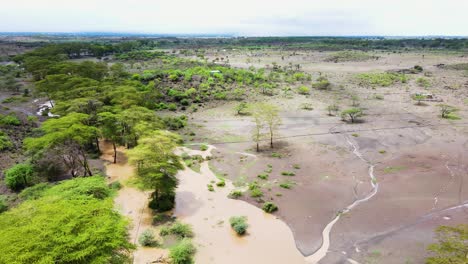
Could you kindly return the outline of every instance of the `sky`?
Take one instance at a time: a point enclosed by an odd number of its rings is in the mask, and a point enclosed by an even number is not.
[[[230,34],[238,36],[354,36],[376,35],[395,36],[424,36],[429,35],[468,36],[468,0],[294,0],[183,0],[11,0],[2,0],[0,11],[0,32],[115,32],[171,34]]]

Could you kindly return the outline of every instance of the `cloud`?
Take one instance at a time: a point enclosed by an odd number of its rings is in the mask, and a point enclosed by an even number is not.
[[[165,1],[159,0],[72,0],[16,0],[3,2],[0,11],[0,31],[29,31],[56,32],[101,31],[154,33],[233,33],[239,35],[413,35],[468,35],[468,17],[465,13],[468,8],[468,1],[450,0],[314,0],[239,0],[235,1],[213,0],[184,1],[180,0]]]

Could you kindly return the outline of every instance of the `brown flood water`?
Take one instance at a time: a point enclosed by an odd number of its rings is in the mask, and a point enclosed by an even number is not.
[[[194,241],[197,247],[196,263],[206,264],[210,263],[223,264],[254,263],[285,264],[307,263],[304,257],[297,249],[292,233],[288,226],[273,215],[265,213],[260,209],[243,201],[231,199],[227,197],[230,191],[234,189],[231,183],[227,181],[225,187],[216,187],[214,192],[208,191],[207,186],[212,180],[218,181],[213,172],[209,169],[208,162],[203,162],[201,166],[201,174],[197,173],[188,168],[179,172],[178,177],[180,181],[177,191],[175,214],[182,221],[192,225],[195,233]],[[228,222],[231,216],[247,216],[249,226],[247,235],[240,237],[233,232]],[[205,157],[210,155],[212,146],[206,151],[197,151],[184,148],[183,151],[191,155],[199,154]]]
[[[125,149],[122,147],[118,149],[117,164],[112,163],[113,159],[113,148],[111,143],[104,141],[100,143],[102,154],[100,158],[106,162],[106,172],[109,183],[118,181],[122,184],[122,188],[118,192],[114,200],[116,209],[130,221],[129,234],[129,241],[137,245],[137,249],[133,251],[133,263],[142,264],[151,263],[162,256],[167,256],[167,250],[158,248],[146,248],[138,245],[138,237],[146,229],[155,229],[151,224],[152,220],[152,215],[150,210],[147,205],[149,194],[140,190],[126,186],[129,179],[133,177],[134,173],[133,167],[129,165],[125,156]]]

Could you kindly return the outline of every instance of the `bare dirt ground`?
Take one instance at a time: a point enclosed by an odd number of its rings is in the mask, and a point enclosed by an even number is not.
[[[333,63],[322,61],[326,54],[318,52],[289,56],[282,62],[280,52],[248,56],[238,51],[228,55],[231,64],[238,67],[261,66],[275,62],[286,65],[289,61],[301,64],[304,70],[316,76],[321,72],[327,76],[334,86],[332,91],[312,91],[310,96],[295,95],[291,100],[280,92],[274,96],[261,99],[280,106],[283,121],[275,149],[270,150],[265,142],[257,159],[238,152],[254,153],[249,133],[253,125],[248,117],[234,116],[233,103],[204,110],[190,115],[190,121],[198,127],[196,140],[217,143],[214,158],[210,163],[215,171],[241,185],[256,180],[263,186],[264,196],[262,200],[273,200],[280,208],[277,214],[292,230],[299,250],[305,255],[313,254],[322,245],[322,230],[345,207],[369,194],[373,190],[368,173],[369,163],[374,166],[379,189],[375,196],[342,215],[331,231],[329,253],[319,263],[345,263],[348,258],[363,263],[421,263],[426,255],[426,248],[433,240],[433,229],[441,224],[454,224],[468,222],[468,213],[464,207],[442,211],[468,202],[467,173],[468,144],[467,111],[468,77],[462,72],[438,68],[433,65],[467,62],[467,58],[454,54],[424,54],[413,53],[393,54],[379,53],[380,59],[363,62]],[[419,87],[415,80],[424,74],[409,75],[409,83],[374,89],[359,87],[354,78],[354,73],[409,68],[421,64],[430,77],[431,87],[425,88]],[[337,101],[342,109],[350,106],[349,93],[359,94],[361,107],[366,109],[365,123],[346,124],[337,117],[327,116],[326,105]],[[436,102],[427,102],[425,106],[417,106],[409,95],[421,91],[433,92],[446,103],[459,107],[459,120],[441,120]],[[255,177],[267,168],[267,163],[273,165],[267,181]],[[346,138],[350,139],[359,150],[366,162],[356,156]],[[313,111],[299,110],[299,104],[309,101],[314,107]],[[286,180],[293,183],[292,189],[288,190],[277,186]],[[262,204],[245,194],[243,200],[258,206]],[[281,175],[281,171],[294,171],[296,175],[291,177]],[[384,100],[375,100],[374,94],[383,95]],[[281,154],[281,158],[271,157],[273,151]],[[213,57],[221,55],[213,51]]]
[[[187,168],[179,173],[180,184],[177,190],[175,216],[193,226],[195,234],[194,240],[197,245],[196,263],[223,263],[227,264],[242,263],[305,263],[304,258],[294,245],[294,239],[288,227],[274,216],[263,212],[262,210],[242,201],[228,198],[228,195],[234,188],[228,180],[225,187],[216,187],[212,193],[207,190],[207,183],[219,181],[210,169],[207,162],[202,162],[200,173]],[[246,236],[237,236],[229,224],[229,218],[233,216],[245,216],[249,225]],[[200,151],[185,149],[184,152],[194,155],[210,156],[211,148],[206,151]]]
[[[152,218],[153,214],[148,206],[148,193],[127,185],[129,180],[134,176],[134,168],[128,164],[123,148],[119,148],[116,164],[112,163],[113,157],[113,149],[111,144],[107,142],[101,142],[101,146],[102,154],[101,159],[106,161],[106,173],[109,183],[118,181],[123,185],[114,200],[117,208],[124,216],[128,218],[130,226],[129,231],[129,241],[138,247],[133,252],[133,263],[152,263],[161,257],[167,257],[168,251],[163,248],[154,248],[142,247],[138,242],[138,238],[143,231],[148,230],[152,230],[157,234],[156,230],[152,225]]]

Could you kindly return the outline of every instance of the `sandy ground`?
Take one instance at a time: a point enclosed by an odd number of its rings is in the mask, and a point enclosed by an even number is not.
[[[195,141],[214,142],[217,148],[213,153],[214,158],[210,163],[215,171],[240,184],[257,180],[263,187],[264,195],[263,200],[273,200],[281,209],[275,214],[287,223],[294,235],[298,249],[307,256],[317,251],[322,244],[322,231],[339,212],[354,201],[365,197],[372,189],[368,174],[368,164],[356,156],[345,138],[351,138],[367,161],[375,166],[375,175],[380,188],[377,194],[368,201],[360,204],[347,213],[342,215],[331,231],[329,252],[319,263],[344,263],[354,261],[361,263],[421,263],[427,254],[426,246],[434,241],[433,231],[439,224],[468,223],[468,212],[462,208],[450,210],[447,217],[442,210],[466,203],[468,199],[467,183],[468,131],[466,122],[468,110],[465,100],[468,94],[468,78],[463,72],[439,69],[433,65],[441,63],[449,64],[467,62],[467,58],[454,54],[425,54],[424,61],[421,54],[379,54],[382,58],[376,61],[340,63],[323,62],[326,54],[318,53],[292,56],[283,62],[278,54],[273,53],[256,56],[257,62],[245,63],[246,54],[229,54],[230,64],[244,68],[256,63],[263,66],[274,61],[285,65],[289,60],[302,65],[304,70],[316,76],[318,71],[326,74],[334,86],[332,91],[312,91],[310,96],[297,95],[289,100],[281,94],[260,99],[278,105],[281,109],[283,123],[279,130],[276,148],[271,151],[266,143],[262,145],[262,152],[254,153],[249,133],[253,126],[249,117],[234,116],[234,103],[203,110],[191,115],[190,120],[196,127],[197,137]],[[417,86],[415,80],[424,74],[411,75],[408,83],[373,89],[358,87],[353,77],[356,72],[409,68],[417,64],[422,65],[426,72],[431,72],[431,86],[427,90],[435,94],[445,102],[459,107],[461,120],[444,120],[438,117],[438,108],[434,102],[427,102],[425,106],[416,106],[409,95],[426,89]],[[327,115],[326,106],[336,100],[342,107],[350,107],[349,93],[359,94],[361,107],[366,109],[365,122],[358,124],[345,124],[337,117]],[[267,163],[273,166],[268,180],[261,180],[255,177],[267,168]],[[291,190],[281,189],[278,184],[287,180],[296,183]],[[313,111],[298,110],[299,104],[309,101],[314,107]],[[245,195],[243,200],[260,207],[261,203]],[[281,171],[294,171],[297,176],[289,177],[281,176]],[[248,152],[259,156],[256,160],[238,152]],[[282,158],[271,158],[272,151],[280,153]],[[372,99],[375,94],[384,95],[384,100]],[[299,164],[301,169],[294,169],[293,164]],[[344,91],[339,89],[340,84],[344,86]],[[358,241],[364,241],[360,247]]]
[[[278,263],[306,263],[304,258],[294,245],[294,238],[287,225],[273,215],[265,213],[260,209],[240,200],[229,199],[227,196],[234,187],[228,180],[225,187],[215,187],[215,192],[209,192],[206,185],[213,181],[219,181],[209,167],[207,161],[201,164],[201,174],[197,173],[188,168],[179,173],[180,184],[177,190],[175,214],[179,219],[192,225],[195,232],[194,240],[197,245],[196,263]],[[247,216],[249,226],[247,235],[240,237],[236,235],[229,225],[229,218],[233,216]],[[191,155],[200,154],[204,156],[209,155],[211,149],[204,152],[186,149],[184,151]]]
[[[148,229],[155,231],[152,225],[152,214],[147,204],[149,194],[140,190],[125,185],[134,174],[134,168],[128,164],[123,147],[118,149],[117,164],[112,163],[113,159],[113,150],[112,145],[108,142],[101,142],[101,147],[102,153],[101,159],[106,161],[106,172],[109,183],[118,181],[123,185],[114,200],[117,208],[124,216],[128,218],[130,222],[129,237],[130,242],[137,245],[137,249],[133,251],[133,263],[140,264],[154,263],[158,258],[167,256],[167,250],[160,248],[151,248],[143,247],[138,244],[138,238],[141,233]]]

